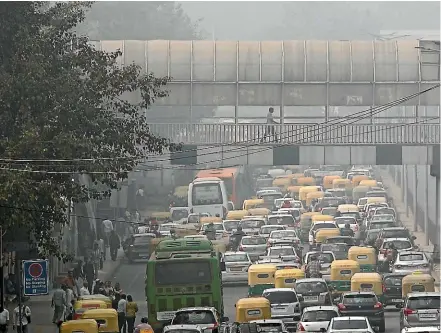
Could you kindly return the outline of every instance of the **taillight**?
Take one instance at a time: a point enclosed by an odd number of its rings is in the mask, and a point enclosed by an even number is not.
[[[358,231],[359,229],[359,227],[357,223],[354,228],[355,231]]]
[[[387,290],[386,286],[384,284],[382,287],[383,292],[384,294]]]
[[[430,266],[428,264],[427,264],[420,265],[424,268],[428,268]]]
[[[388,254],[387,253],[387,249],[383,249],[379,251],[381,252],[380,253],[384,255]]]
[[[239,247],[239,251],[243,251],[243,246],[241,244]]]
[[[383,306],[381,302],[377,302],[374,306],[374,308],[379,309],[381,309]]]
[[[300,263],[300,259],[297,255],[294,259],[294,261],[297,261],[295,262]]]
[[[344,304],[340,303],[337,305],[339,310],[345,310],[346,308],[346,306]]]
[[[417,313],[415,312],[417,311],[407,308],[406,307],[403,311],[403,314],[406,316],[413,314]]]
[[[298,323],[297,327],[297,331],[304,332],[306,331],[304,327],[301,323]]]
[[[225,219],[227,215],[227,211],[226,207],[223,206],[222,209],[223,207],[223,218]]]
[[[190,210],[190,213],[193,213],[194,212],[192,207]]]
[[[403,267],[400,265],[396,265],[395,267],[396,269],[400,269]]]

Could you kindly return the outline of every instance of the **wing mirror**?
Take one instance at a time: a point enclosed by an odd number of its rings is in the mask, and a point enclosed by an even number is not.
[[[226,323],[229,322],[229,317],[222,317],[221,320],[222,323]]]
[[[224,261],[221,261],[220,263],[220,267],[221,271],[226,271],[226,266]]]

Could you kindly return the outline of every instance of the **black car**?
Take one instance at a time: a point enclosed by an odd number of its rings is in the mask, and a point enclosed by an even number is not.
[[[148,260],[151,254],[151,243],[152,239],[156,238],[156,235],[152,233],[145,233],[141,234],[136,234],[129,238],[131,240],[125,246],[124,250],[129,262],[133,262],[135,260]]]
[[[342,316],[360,316],[367,317],[371,325],[375,327],[379,327],[379,332],[384,333],[385,331],[385,318],[384,313],[385,313],[383,305],[378,299],[374,292],[347,292],[342,294],[340,302],[338,305],[339,311]]]
[[[402,294],[402,278],[407,275],[404,273],[388,273],[383,275],[383,297],[385,306],[390,305],[395,305],[403,303]]]
[[[330,244],[345,243],[348,247],[349,248],[357,245],[357,241],[356,239],[349,236],[333,236],[335,237],[330,237],[326,239],[325,244]]]

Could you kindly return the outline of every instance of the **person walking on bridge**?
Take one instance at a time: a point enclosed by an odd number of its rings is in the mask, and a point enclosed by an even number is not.
[[[267,114],[266,121],[267,125],[265,131],[264,138],[261,139],[261,143],[262,142],[267,138],[265,137],[270,136],[270,140],[272,135],[275,142],[279,142],[278,141],[277,133],[275,133],[275,129],[274,124],[278,124],[277,123],[274,119],[274,114],[273,116],[274,111],[274,107],[270,107],[268,112]]]

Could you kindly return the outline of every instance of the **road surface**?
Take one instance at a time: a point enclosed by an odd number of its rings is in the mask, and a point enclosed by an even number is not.
[[[139,308],[139,312],[137,318],[137,324],[143,316],[147,316],[147,306],[145,298],[145,282],[144,284],[146,263],[137,263],[133,264],[123,263],[117,272],[112,282],[120,282],[124,292],[131,295],[138,304]],[[224,287],[224,304],[226,315],[232,322],[235,318],[235,311],[234,304],[239,298],[246,297],[247,293],[247,286],[239,286],[235,287]],[[386,310],[386,333],[399,333],[399,316],[397,310],[389,306]]]

